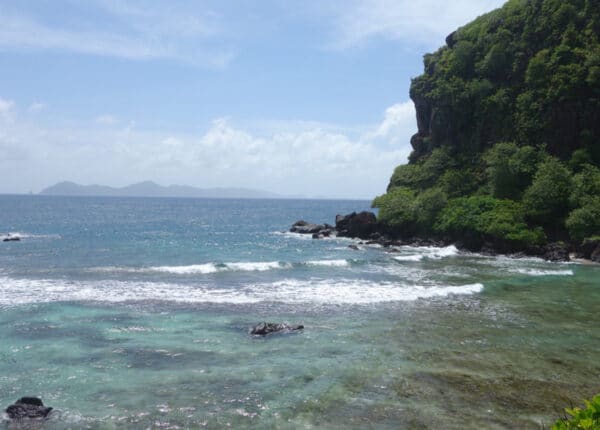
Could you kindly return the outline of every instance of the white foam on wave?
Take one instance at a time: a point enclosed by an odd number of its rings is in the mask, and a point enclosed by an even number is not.
[[[275,262],[234,262],[221,264],[209,263],[196,265],[180,266],[163,266],[151,267],[147,269],[148,271],[161,272],[176,274],[181,274],[185,275],[190,274],[208,274],[226,271],[266,271],[276,269],[282,269],[291,267],[291,265],[287,263]]]
[[[309,261],[305,264],[312,266],[316,266],[337,267],[346,267],[350,265],[349,261],[341,259],[337,259],[335,260],[315,260]]]
[[[546,269],[526,268],[515,268],[513,269],[509,269],[510,272],[522,274],[532,276],[573,276],[574,272],[571,270],[550,270]]]
[[[399,302],[438,297],[444,297],[450,295],[474,294],[483,291],[483,284],[472,284],[457,286],[442,286],[438,285],[426,286],[409,285],[390,282],[375,282],[360,280],[317,280],[305,281],[292,279],[279,281],[265,285],[261,284],[255,293],[266,301],[279,301],[289,303],[345,304],[372,304],[390,302]]]
[[[404,253],[394,257],[395,260],[403,262],[415,262],[422,261],[424,258],[437,260],[457,255],[460,251],[453,245],[445,247],[426,247],[404,246],[399,249]]]
[[[62,237],[57,234],[36,234],[21,232],[8,232],[10,233],[0,234],[0,240],[7,238],[32,239],[59,239]]]
[[[273,232],[273,234],[295,239],[304,240],[313,240],[311,234],[305,234],[290,232]]]
[[[130,267],[107,266],[88,269],[89,272],[119,273],[148,273],[159,272],[180,275],[209,274],[232,271],[239,271],[258,272],[281,269],[289,269],[294,267],[294,263],[271,261],[273,262],[241,262],[219,263],[208,263],[191,265],[171,266],[155,266],[142,268]],[[335,260],[313,260],[298,264],[312,266],[339,267],[346,267],[351,264],[346,260],[339,259]]]
[[[71,281],[44,279],[16,279],[0,276],[0,305],[8,306],[26,304],[65,301],[81,301],[122,302],[152,300],[192,303],[214,303],[247,304],[263,302],[277,302],[294,304],[307,303],[345,305],[408,301],[453,295],[465,295],[479,293],[483,288],[483,284],[472,284],[453,286],[435,285],[421,286],[387,282],[376,282],[364,280],[339,280],[319,279],[305,280],[289,279],[273,282],[253,284],[229,288],[211,288],[195,285],[183,285],[171,283],[128,281]]]
[[[190,265],[180,266],[161,266],[151,267],[147,269],[148,271],[169,273],[176,274],[186,275],[193,274],[207,274],[219,272],[219,268],[215,264],[211,263],[207,263],[205,264]]]
[[[400,255],[393,258],[398,261],[412,261],[414,262],[423,260],[424,256],[425,255]]]

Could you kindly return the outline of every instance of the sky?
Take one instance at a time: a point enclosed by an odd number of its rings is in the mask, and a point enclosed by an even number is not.
[[[395,165],[406,163],[416,125],[414,107],[408,96],[410,79],[422,73],[422,56],[442,46],[446,35],[480,15],[503,5],[503,0],[302,0],[217,0],[124,1],[114,0],[0,0],[0,193],[35,193],[59,181],[118,186],[149,180],[165,185],[177,184],[201,187],[242,187],[268,190],[279,194],[370,199],[384,192]]]

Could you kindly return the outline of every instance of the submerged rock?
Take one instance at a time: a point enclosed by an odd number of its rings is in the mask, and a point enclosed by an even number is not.
[[[265,336],[270,334],[277,333],[296,331],[304,329],[304,325],[290,325],[283,323],[273,323],[263,322],[253,327],[250,331],[251,335]]]
[[[53,409],[52,407],[44,407],[42,400],[36,397],[23,397],[14,403],[15,404],[9,406],[6,410],[8,417],[12,420],[35,419],[43,419],[47,417]]]

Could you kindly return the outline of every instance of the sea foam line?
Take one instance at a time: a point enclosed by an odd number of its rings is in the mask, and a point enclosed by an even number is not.
[[[287,279],[279,281],[243,285],[236,287],[224,287],[216,288],[172,283],[106,280],[100,281],[70,281],[46,279],[17,279],[6,277],[0,277],[0,305],[9,306],[24,304],[67,301],[128,302],[133,301],[154,300],[171,302],[248,304],[263,302],[277,302],[294,304],[309,303],[318,304],[355,305],[409,301],[454,295],[467,295],[482,292],[483,284],[421,286],[395,283],[345,279],[337,280],[326,279],[310,280]]]

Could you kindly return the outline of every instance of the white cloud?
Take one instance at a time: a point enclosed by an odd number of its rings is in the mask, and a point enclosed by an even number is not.
[[[0,114],[7,114],[13,109],[15,105],[13,101],[0,98]]]
[[[206,46],[209,41],[218,46],[221,29],[218,16],[209,12],[172,8],[159,3],[131,2],[126,6],[120,2],[105,0],[96,0],[84,4],[97,14],[103,15],[105,19],[86,20],[84,15],[76,17],[77,25],[73,25],[69,19],[62,23],[46,23],[30,14],[12,13],[1,11],[0,16],[0,49],[5,51],[44,50],[63,51],[137,60],[160,59],[169,59],[205,67],[225,67],[234,57],[230,49]],[[68,16],[70,12],[67,6],[62,6],[66,9],[64,15]]]
[[[395,104],[386,109],[384,119],[377,129],[372,133],[372,137],[384,139],[391,143],[397,143],[399,139],[404,139],[408,132],[414,132],[415,128],[414,126],[416,115],[415,107],[412,101],[405,101],[407,102]]]
[[[119,119],[114,116],[109,114],[105,114],[97,117],[93,120],[98,124],[103,125],[114,125],[119,123]]]
[[[5,122],[12,121],[14,114],[15,103],[11,100],[0,98],[0,123]]]
[[[201,135],[168,131],[163,132],[138,129],[122,122],[111,127],[81,128],[44,127],[18,118],[0,131],[0,168],[7,179],[0,183],[0,192],[26,192],[30,189],[38,190],[55,182],[68,179],[83,183],[102,183],[110,185],[122,185],[148,179],[165,184],[177,183],[204,187],[239,186],[270,190],[284,194],[322,195],[355,198],[359,197],[370,198],[384,191],[393,169],[398,164],[405,162],[410,150],[409,139],[416,129],[414,115],[407,102],[389,107],[381,124],[374,124],[361,134],[339,127],[326,127],[310,122],[293,122],[295,126],[286,131],[280,124],[271,131],[263,127],[260,132],[250,131],[251,127],[239,127],[226,118],[215,119]]]
[[[36,101],[32,103],[31,104],[28,108],[28,112],[33,113],[38,112],[45,109],[46,108],[46,104],[38,101]]]
[[[412,44],[418,43],[431,48],[442,45],[446,35],[480,15],[503,5],[506,0],[457,0],[453,1],[425,0],[349,0],[342,2],[335,2],[337,7],[329,9],[329,13],[333,15],[335,36],[331,47],[338,49],[345,49],[360,46],[375,38],[380,38],[405,42]]]

